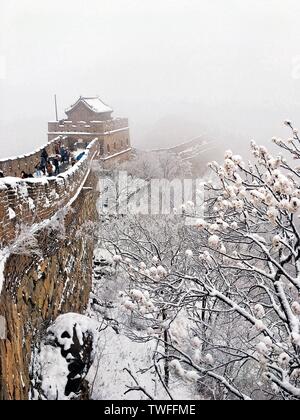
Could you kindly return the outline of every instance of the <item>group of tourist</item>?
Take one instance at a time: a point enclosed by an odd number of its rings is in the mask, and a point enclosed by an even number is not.
[[[45,176],[51,177],[60,175],[61,170],[61,166],[64,165],[75,164],[75,160],[71,156],[70,151],[59,142],[55,144],[55,155],[49,157],[47,150],[44,148],[41,153],[40,158],[40,162],[35,166],[35,170],[33,174],[28,174],[23,171],[21,174],[21,179],[34,178],[39,178]]]
[[[55,143],[55,154],[50,157],[45,147],[41,152],[40,161],[35,167],[34,173],[27,173],[24,171],[21,172],[21,179],[35,178],[39,178],[45,176],[51,177],[59,175],[63,166],[66,167],[71,164],[73,167],[76,162],[80,160],[84,154],[84,152],[79,155],[76,159],[72,156],[68,148],[63,146],[61,142]],[[0,170],[0,178],[4,178],[5,176],[4,172]]]

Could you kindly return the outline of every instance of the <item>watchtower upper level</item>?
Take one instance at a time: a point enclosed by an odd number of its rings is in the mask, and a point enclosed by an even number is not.
[[[74,104],[65,111],[68,118],[57,121],[48,122],[48,141],[50,142],[58,136],[67,137],[72,139],[73,143],[89,143],[97,136],[99,143],[100,155],[103,157],[114,155],[131,149],[129,123],[127,118],[112,117],[113,109],[102,101],[99,97],[80,97]]]
[[[80,121],[84,121],[88,123],[95,121],[106,121],[112,119],[113,109],[107,105],[98,97],[80,97],[72,106],[65,111],[68,118],[68,120],[78,123]]]

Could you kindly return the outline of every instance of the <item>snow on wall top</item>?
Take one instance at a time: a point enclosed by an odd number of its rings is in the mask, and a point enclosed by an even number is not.
[[[27,158],[25,157],[30,157],[36,154],[41,152],[43,149],[47,148],[58,141],[58,140],[62,140],[60,136],[58,136],[50,142],[47,143],[39,147],[34,151],[29,153],[20,155],[18,156],[14,156],[3,158],[0,159],[0,163],[4,163],[8,161],[14,161],[20,159]]]
[[[37,223],[40,223],[53,217],[57,212],[66,207],[69,202],[75,197],[77,197],[90,171],[90,166],[98,152],[98,142],[96,138],[87,148],[84,155],[81,160],[66,172],[57,177],[29,179],[23,180],[19,178],[7,177],[0,180],[0,251],[15,241],[20,233],[22,226],[32,226]]]
[[[78,101],[76,103],[66,110],[66,114],[72,111],[79,103],[82,103],[92,111],[96,113],[110,113],[114,110],[107,105],[98,97],[80,97]]]

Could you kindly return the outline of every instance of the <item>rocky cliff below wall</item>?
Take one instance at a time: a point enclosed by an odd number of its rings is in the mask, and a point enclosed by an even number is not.
[[[97,221],[97,215],[96,205],[97,199],[97,178],[95,173],[91,172],[88,177],[84,186],[69,208],[62,210],[55,215],[51,221],[35,234],[36,242],[30,238],[17,253],[10,255],[6,262],[4,270],[4,282],[0,298],[0,315],[6,319],[7,329],[7,340],[0,340],[0,400],[21,400],[28,399],[30,392],[30,373],[31,351],[33,345],[39,342],[46,328],[58,315],[69,312],[83,312],[87,305],[91,288],[92,272],[92,262],[94,245],[93,236],[86,231],[88,221]]]

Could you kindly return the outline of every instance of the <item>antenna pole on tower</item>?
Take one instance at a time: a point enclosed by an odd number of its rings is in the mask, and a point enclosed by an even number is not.
[[[57,100],[57,96],[55,93],[54,97],[55,103],[55,109],[56,117],[56,121],[58,121],[58,115]]]

